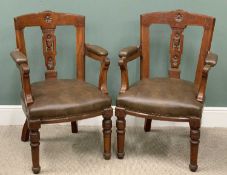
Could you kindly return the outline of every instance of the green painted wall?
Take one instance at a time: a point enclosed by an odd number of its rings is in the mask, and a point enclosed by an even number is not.
[[[9,56],[9,52],[15,48],[15,38],[13,24],[13,17],[26,13],[50,10],[82,14],[86,16],[86,42],[100,45],[105,47],[109,52],[111,63],[108,79],[109,90],[114,102],[120,86],[120,78],[119,69],[117,64],[118,58],[117,56],[120,48],[130,45],[139,44],[139,15],[146,12],[171,10],[178,9],[184,9],[192,12],[208,14],[217,18],[212,47],[213,51],[219,54],[219,61],[217,66],[210,73],[207,91],[206,106],[227,106],[227,44],[227,13],[226,9],[227,5],[227,0],[198,0],[194,1],[190,0],[95,0],[38,0],[34,1],[28,0],[8,0],[0,2],[0,39],[1,43],[0,52],[0,105],[12,105],[20,103],[19,92],[21,88],[19,74],[15,65]],[[75,73],[74,66],[75,45],[74,40],[75,33],[72,27],[61,27],[57,29],[57,48],[58,52],[57,59],[59,78],[73,78]],[[151,45],[151,76],[163,76],[167,75],[169,38],[170,31],[168,27],[164,26],[157,26],[152,28]],[[182,66],[182,75],[184,79],[193,80],[192,72],[194,72],[197,59],[198,50],[200,45],[201,34],[202,30],[198,28],[188,28],[185,32],[185,43]],[[41,46],[41,33],[39,28],[26,30],[26,38],[28,50],[28,55],[31,65],[31,76],[33,82],[44,78],[44,65]],[[98,77],[99,64],[93,61],[87,59],[86,65],[87,67],[86,80],[97,85]],[[139,61],[135,61],[129,64],[130,82],[132,83],[139,79]]]

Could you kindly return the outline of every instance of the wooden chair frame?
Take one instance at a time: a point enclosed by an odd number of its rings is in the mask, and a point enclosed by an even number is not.
[[[103,93],[108,94],[107,87],[107,73],[110,63],[110,62],[107,56],[108,52],[104,49],[95,45],[85,44],[85,17],[80,15],[62,13],[58,13],[50,11],[45,11],[43,12],[23,15],[15,18],[14,20],[15,24],[16,38],[17,49],[10,53],[20,72],[22,87],[23,98],[25,106],[22,106],[25,112],[29,105],[33,104],[34,100],[32,94],[29,73],[28,59],[26,55],[26,51],[24,35],[24,29],[27,27],[40,26],[43,33],[43,53],[45,58],[45,62],[47,70],[45,74],[45,79],[57,79],[57,73],[55,69],[56,61],[56,37],[54,33],[56,26],[69,25],[76,27],[76,78],[79,80],[85,81],[85,55],[100,62],[101,64],[99,79],[99,85],[98,87]],[[112,123],[111,119],[113,111],[111,107],[100,111],[98,111],[77,116],[67,116],[63,118],[55,119],[33,120],[29,120],[29,113],[26,112],[27,119],[26,120],[22,132],[21,141],[28,141],[30,136],[32,159],[33,164],[32,169],[34,173],[40,173],[39,156],[40,135],[39,130],[42,124],[48,124],[64,122],[71,122],[72,133],[77,133],[78,131],[77,120],[89,118],[102,115],[103,117],[103,127],[104,149],[104,159],[110,159],[111,155],[111,133]]]
[[[150,77],[150,56],[149,27],[154,24],[165,24],[171,26],[172,32],[170,42],[170,61],[169,78],[180,78],[180,71],[179,67],[183,50],[183,41],[184,37],[183,32],[188,25],[203,27],[204,31],[202,41],[198,62],[194,84],[197,91],[197,101],[204,103],[206,86],[208,77],[208,73],[211,68],[217,64],[217,55],[210,52],[212,38],[215,22],[215,18],[203,15],[194,14],[181,10],[175,10],[177,11],[148,13],[140,16],[140,46],[133,46],[122,49],[119,55],[119,64],[121,71],[121,86],[120,93],[125,93],[129,89],[128,72],[127,63],[140,57],[140,79],[142,80]],[[124,156],[124,151],[125,131],[126,123],[125,118],[127,114],[138,117],[145,118],[144,130],[147,132],[151,130],[151,124],[152,120],[158,120],[180,122],[189,122],[190,127],[191,149],[190,164],[189,166],[191,171],[196,171],[198,167],[197,163],[199,140],[200,136],[201,116],[183,116],[179,117],[169,116],[163,116],[159,114],[152,114],[141,113],[120,107],[116,106],[115,113],[117,117],[116,125],[117,127],[117,155],[121,160]]]

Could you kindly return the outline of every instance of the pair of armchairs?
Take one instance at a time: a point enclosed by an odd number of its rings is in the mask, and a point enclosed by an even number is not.
[[[72,133],[78,133],[77,121],[80,120],[102,115],[103,117],[104,159],[110,159],[111,155],[111,134],[113,110],[111,106],[111,99],[108,95],[107,86],[107,73],[110,62],[108,58],[108,52],[104,49],[98,46],[85,44],[85,16],[45,11],[40,13],[23,15],[15,18],[16,41],[17,49],[10,53],[20,72],[22,85],[21,99],[23,110],[26,116],[26,120],[22,132],[21,141],[27,141],[30,139],[32,158],[32,169],[34,173],[40,173],[39,155],[40,135],[39,130],[42,124],[47,124],[65,122],[71,122]],[[215,20],[214,18],[202,15],[193,14],[180,10],[168,12],[152,13],[141,15],[141,42],[139,47],[135,46],[129,47],[121,50],[119,56],[119,64],[121,71],[121,85],[120,94],[117,99],[115,111],[117,118],[117,154],[118,158],[124,158],[125,129],[126,123],[125,117],[127,114],[145,118],[144,131],[150,131],[152,120],[160,120],[182,122],[190,122],[191,151],[190,166],[191,171],[196,171],[197,167],[197,161],[202,111],[204,103],[206,85],[209,70],[217,63],[217,55],[210,52],[211,43]],[[149,79],[149,59],[150,55],[149,34],[149,28],[151,24],[168,24],[172,30],[170,45],[170,66],[168,78],[159,78]],[[76,80],[69,80],[57,79],[57,73],[55,68],[56,62],[56,43],[55,28],[60,25],[71,25],[76,27]],[[189,25],[194,25],[203,27],[204,31],[195,79],[194,83],[180,79],[180,70],[179,68],[183,49],[184,29]],[[40,26],[43,34],[42,41],[46,68],[45,77],[46,80],[33,83],[30,83],[28,60],[26,53],[24,34],[24,28],[34,26]],[[98,87],[93,86],[85,81],[85,55],[100,62],[101,64]],[[140,58],[140,81],[129,88],[127,63],[137,58]]]

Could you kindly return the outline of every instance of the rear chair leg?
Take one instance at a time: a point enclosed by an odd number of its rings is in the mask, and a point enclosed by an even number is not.
[[[22,130],[21,141],[25,142],[29,140],[29,131],[27,119],[25,122]]]
[[[113,109],[111,108],[107,108],[109,109],[105,109],[103,113],[103,119],[102,123],[103,131],[104,147],[104,151],[103,153],[104,159],[109,160],[111,157],[111,140],[112,126],[112,122],[111,118],[113,114]]]
[[[38,174],[40,172],[41,168],[39,164],[39,152],[40,138],[39,127],[40,129],[40,124],[37,124],[33,123],[31,127],[30,125],[30,143],[31,147],[32,161],[33,167],[32,165],[32,170],[34,174]]]
[[[78,133],[78,126],[77,121],[73,121],[72,123],[71,121],[71,127],[72,133]]]
[[[126,124],[125,115],[126,117],[125,109],[116,107],[115,110],[115,114],[117,118],[116,124],[117,130],[117,156],[119,159],[123,159],[125,154],[124,150],[125,138],[125,130]]]
[[[145,119],[144,127],[144,131],[147,132],[149,132],[151,129],[151,125],[152,119]]]
[[[191,119],[190,117],[190,140],[191,138],[190,143],[191,147],[190,156],[190,163],[189,167],[192,172],[195,172],[198,168],[197,162],[198,156],[198,152],[200,140],[199,141],[200,137],[200,133],[201,119],[196,117],[192,117]]]

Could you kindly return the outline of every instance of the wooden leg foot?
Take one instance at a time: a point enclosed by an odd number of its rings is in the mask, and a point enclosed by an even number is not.
[[[34,174],[39,174],[41,169],[40,167],[32,167],[32,170]]]
[[[198,165],[191,165],[190,163],[189,168],[192,172],[196,172],[198,168]]]
[[[111,158],[111,153],[103,153],[103,156],[105,160],[110,160]]]
[[[125,154],[126,153],[117,153],[118,160],[119,159],[123,159]]]

